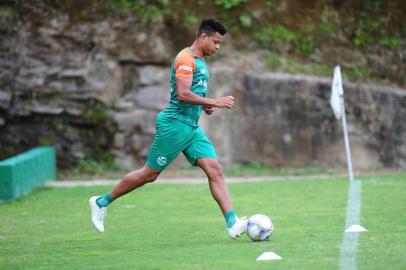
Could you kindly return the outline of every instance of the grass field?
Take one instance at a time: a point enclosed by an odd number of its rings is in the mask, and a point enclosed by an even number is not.
[[[87,200],[90,196],[108,191],[110,186],[63,188],[42,188],[23,198],[0,204],[0,269],[205,269],[337,269],[340,256],[340,247],[343,236],[348,190],[347,179],[331,179],[327,180],[283,181],[230,184],[230,189],[236,209],[240,215],[263,213],[271,217],[276,228],[271,241],[254,243],[245,236],[235,241],[228,238],[223,217],[211,196],[207,184],[154,184],[148,185],[114,202],[109,209],[106,221],[106,233],[98,234],[90,223]],[[406,173],[386,176],[362,177],[362,199],[361,222],[369,231],[359,236],[357,261],[358,269],[406,269]],[[257,256],[266,251],[273,251],[284,258],[279,261],[256,261]]]

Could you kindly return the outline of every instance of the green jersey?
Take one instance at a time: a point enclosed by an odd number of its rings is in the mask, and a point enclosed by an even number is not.
[[[191,48],[188,47],[179,52],[171,66],[170,73],[170,78],[171,96],[169,106],[162,113],[169,118],[177,119],[191,126],[198,127],[198,121],[202,112],[203,105],[191,104],[180,101],[177,96],[177,92],[176,77],[179,76],[192,78],[191,91],[196,94],[202,97],[206,97],[207,93],[207,85],[209,77],[208,69],[205,60],[194,53]]]

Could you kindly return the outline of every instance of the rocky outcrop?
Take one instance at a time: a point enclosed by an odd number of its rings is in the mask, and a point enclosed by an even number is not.
[[[141,147],[150,139],[154,127],[153,118],[149,119],[149,110],[156,110],[162,107],[162,101],[153,97],[161,95],[163,78],[167,73],[166,67],[170,62],[174,50],[165,30],[165,25],[157,23],[147,28],[132,14],[119,14],[93,21],[74,20],[67,15],[56,15],[46,20],[38,22],[13,17],[13,12],[2,6],[0,29],[1,36],[0,55],[0,93],[1,159],[40,144],[53,144],[58,148],[59,165],[63,167],[69,166],[79,159],[86,158],[100,158],[100,153],[105,153],[113,149],[117,157],[124,156],[119,152],[129,148],[129,156],[145,156],[145,146]]]
[[[221,69],[216,71],[214,80],[216,88],[223,94],[232,94],[238,97],[236,106],[233,110],[215,116],[206,123],[208,131],[218,148],[221,158],[228,162],[248,162],[254,160],[273,165],[294,166],[320,165],[330,167],[345,167],[346,163],[341,121],[336,120],[331,110],[329,102],[331,87],[331,78],[308,77],[284,74],[265,73],[260,75],[251,73],[244,74],[240,82],[234,79],[239,77],[233,69]],[[404,90],[364,84],[355,84],[344,82],[346,110],[354,168],[359,169],[368,169],[386,166],[405,168],[406,156],[406,94]]]
[[[28,20],[16,20],[11,13],[3,12],[0,18],[0,107],[0,158],[5,158],[37,145],[54,145],[58,151],[58,163],[60,167],[68,167],[85,158],[100,159],[110,155],[118,162],[130,167],[140,166],[144,163],[155,129],[155,117],[158,111],[166,107],[169,97],[169,65],[176,52],[164,24],[157,23],[147,28],[132,14],[113,15],[93,21],[77,21],[66,15],[56,15],[38,23],[33,23]],[[251,55],[243,65],[233,51],[225,49],[227,53],[210,62],[211,79],[209,84],[210,96],[235,95],[236,106],[230,110],[217,110],[213,116],[203,116],[201,123],[216,146],[219,157],[225,163],[241,163],[253,161],[280,166],[301,166],[312,165],[345,167],[345,156],[340,122],[335,120],[329,105],[331,79],[267,73]],[[347,112],[354,167],[362,169],[383,166],[406,167],[406,91],[390,88],[369,85],[345,83]]]

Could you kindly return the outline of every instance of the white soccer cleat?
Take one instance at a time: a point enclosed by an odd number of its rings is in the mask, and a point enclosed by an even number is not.
[[[100,233],[104,232],[104,218],[106,213],[106,209],[108,208],[104,207],[100,208],[96,203],[96,199],[100,197],[98,196],[94,196],[89,199],[89,203],[91,212],[91,218],[92,222],[95,227],[97,231],[102,232]]]
[[[241,219],[237,217],[236,216],[236,221],[234,225],[230,228],[227,229],[228,231],[229,236],[233,239],[235,239],[245,233],[246,233],[247,229],[247,225],[248,221],[245,219]]]

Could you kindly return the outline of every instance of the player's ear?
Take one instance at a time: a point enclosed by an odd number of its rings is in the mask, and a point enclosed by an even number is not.
[[[203,32],[200,36],[201,39],[206,39],[208,36],[208,34]]]

